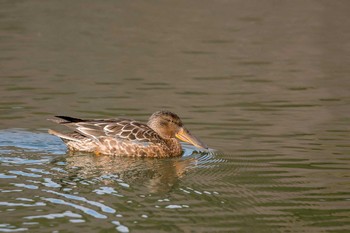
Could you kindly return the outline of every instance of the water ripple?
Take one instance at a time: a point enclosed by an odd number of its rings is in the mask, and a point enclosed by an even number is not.
[[[62,213],[53,213],[45,215],[41,215],[31,216],[23,217],[26,219],[36,219],[40,218],[51,219],[67,217],[74,218],[82,218],[82,215],[74,213],[70,211],[66,211]]]
[[[50,161],[51,157],[44,158],[38,159],[32,159],[16,157],[0,157],[0,161],[1,163],[12,164],[20,165],[27,164],[41,164],[48,163]]]
[[[10,179],[18,177],[14,175],[7,175],[3,173],[0,173],[0,179]]]
[[[42,190],[49,193],[55,194],[59,196],[62,196],[68,199],[75,200],[87,203],[94,206],[99,207],[103,212],[110,213],[115,213],[116,211],[116,210],[98,202],[87,200],[86,198],[77,196],[75,195],[68,194],[56,192],[51,190]]]
[[[19,206],[24,207],[30,207],[41,206],[45,206],[47,205],[43,202],[37,202],[33,204],[18,203],[4,202],[0,202],[0,205],[4,206],[13,207]]]
[[[64,205],[70,206],[81,211],[90,216],[101,219],[105,219],[108,217],[106,216],[101,214],[89,208],[75,204],[68,202],[65,201],[60,199],[52,198],[46,198],[42,197],[41,199],[55,204]]]
[[[29,189],[39,189],[39,187],[34,185],[30,185],[19,183],[10,183],[17,187],[21,187]]]
[[[116,230],[119,232],[123,233],[127,233],[129,232],[129,228],[123,225],[118,221],[113,221],[111,222],[115,225],[117,225]]]
[[[12,170],[10,171],[9,172],[9,173],[22,176],[35,178],[40,177],[42,177],[42,175],[35,174],[33,173],[29,173],[21,171],[18,171]]]
[[[51,178],[44,178],[44,181],[46,182],[42,182],[43,185],[47,187],[56,188],[58,188],[63,187],[61,185],[56,183],[57,182],[53,182]]]
[[[15,228],[17,227],[10,225],[12,224],[8,224],[4,223],[6,224],[0,224],[0,231],[3,232],[15,232],[26,231],[29,229],[27,228]]]
[[[92,191],[99,195],[109,194],[110,195],[117,195],[118,197],[118,192],[112,187],[101,187],[98,189],[96,189]],[[119,196],[121,196],[120,194]]]
[[[51,174],[53,173],[48,172],[43,169],[33,168],[26,168],[27,170],[37,173],[39,173],[47,175]]]

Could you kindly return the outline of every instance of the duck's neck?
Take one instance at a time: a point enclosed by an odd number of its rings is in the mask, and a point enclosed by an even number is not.
[[[169,149],[172,155],[173,154],[176,156],[180,156],[182,153],[182,147],[179,141],[175,138],[170,138],[172,139],[165,139],[165,141],[168,146]]]

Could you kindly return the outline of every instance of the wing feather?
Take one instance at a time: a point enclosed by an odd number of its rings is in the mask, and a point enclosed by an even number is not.
[[[133,120],[125,119],[108,119],[88,120],[84,120],[75,118],[59,116],[59,117],[65,121],[55,121],[58,123],[66,126],[72,129],[76,132],[87,137],[97,139],[100,137],[105,136],[113,137],[124,140],[128,141],[139,142],[158,142],[162,140],[159,135],[147,125]]]

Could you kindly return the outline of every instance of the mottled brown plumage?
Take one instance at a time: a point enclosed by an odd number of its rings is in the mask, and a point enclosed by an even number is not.
[[[179,117],[175,114],[168,111],[158,111],[151,116],[147,124],[128,119],[104,119],[86,120],[64,116],[56,116],[56,118],[49,120],[68,127],[75,131],[68,134],[59,133],[50,129],[48,132],[59,137],[65,142],[69,150],[74,151],[79,151],[90,152],[98,154],[114,155],[140,157],[169,157],[180,156],[182,153],[182,148],[180,143],[175,137],[202,148],[207,148],[207,146],[194,136],[184,127]]]

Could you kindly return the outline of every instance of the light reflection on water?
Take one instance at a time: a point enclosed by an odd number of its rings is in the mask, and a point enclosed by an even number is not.
[[[33,133],[21,130],[7,130],[0,131],[1,147],[4,156],[0,158],[2,166],[2,171],[0,175],[2,195],[6,201],[0,202],[4,212],[17,212],[17,208],[24,207],[30,207],[36,209],[21,209],[21,215],[25,222],[14,219],[7,219],[12,223],[3,225],[2,231],[7,229],[19,231],[27,230],[43,221],[48,221],[58,219],[68,221],[72,223],[84,223],[90,217],[97,219],[110,219],[110,223],[117,226],[116,229],[121,232],[127,232],[129,228],[121,223],[125,212],[128,216],[128,210],[133,206],[140,207],[143,199],[158,197],[153,208],[175,209],[190,208],[189,204],[174,204],[170,198],[159,199],[159,197],[175,190],[185,193],[190,193],[210,195],[218,195],[217,191],[212,193],[208,191],[200,192],[189,187],[179,188],[180,180],[185,177],[187,172],[198,167],[207,168],[215,166],[224,160],[216,159],[213,153],[196,152],[194,147],[184,145],[184,157],[178,158],[161,160],[103,156],[98,156],[86,154],[65,155],[65,148],[61,142],[60,150],[57,144],[57,138],[45,133]],[[147,211],[138,217],[144,219],[149,218],[151,212]],[[23,135],[22,139],[19,135]]]

